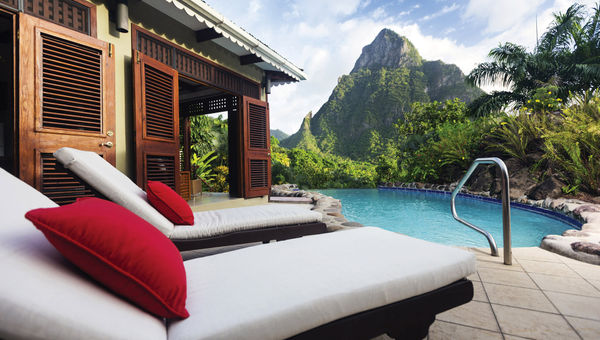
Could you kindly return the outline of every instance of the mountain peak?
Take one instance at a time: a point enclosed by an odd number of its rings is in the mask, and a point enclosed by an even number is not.
[[[422,59],[415,47],[407,38],[398,34],[390,29],[385,28],[381,30],[372,43],[364,47],[360,56],[356,62],[354,67],[351,72],[355,72],[362,68],[375,68],[384,67],[393,68],[414,66],[418,66],[422,64]]]

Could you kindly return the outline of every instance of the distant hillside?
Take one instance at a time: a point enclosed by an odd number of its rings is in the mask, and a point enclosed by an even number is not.
[[[282,131],[278,129],[274,130],[270,130],[270,135],[276,138],[280,141],[281,141],[289,137],[289,135]]]
[[[320,151],[319,146],[318,148],[316,138],[312,135],[310,125],[311,124],[312,112],[309,112],[303,120],[301,127],[297,132],[285,139],[280,142],[280,145],[287,148],[292,148],[296,147],[308,150],[319,152]]]
[[[364,47],[362,52],[350,74],[341,76],[328,100],[313,117],[309,115],[305,118],[299,131],[287,139],[282,145],[286,147],[309,147],[361,160],[367,159],[370,140],[374,134],[384,139],[391,135],[393,126],[411,107],[414,102],[442,101],[457,97],[469,103],[483,93],[480,89],[467,86],[464,81],[464,75],[456,65],[446,64],[441,61],[429,61],[423,60],[416,49],[408,39],[388,29],[383,29],[371,44]]]

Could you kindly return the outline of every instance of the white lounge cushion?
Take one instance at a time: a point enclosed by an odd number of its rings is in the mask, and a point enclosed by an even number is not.
[[[187,308],[191,315],[187,320],[169,322],[168,337],[172,340],[195,339],[282,339],[353,314],[409,298],[437,289],[474,273],[476,269],[474,255],[466,251],[404,236],[377,228],[367,227],[352,230],[304,237],[191,260],[185,262],[188,281]]]
[[[84,276],[79,270],[66,261],[24,215],[27,211],[36,208],[57,206],[52,201],[26,184],[4,171],[0,169],[0,332],[0,338],[5,339],[166,339],[166,328],[163,320],[156,318],[108,292],[100,286]]]
[[[236,231],[302,223],[321,222],[323,214],[310,210],[311,205],[305,204],[264,204],[264,205],[241,207],[199,212],[194,212],[194,225],[177,225],[169,237],[174,240],[183,239],[193,239],[224,234]]]
[[[72,148],[64,147],[54,152],[55,158],[66,168],[70,170],[90,185],[109,199],[131,211],[153,225],[167,236],[173,231],[174,227],[173,223],[166,218],[148,203],[146,193],[134,183],[124,174],[114,167],[104,159],[94,152],[84,151]]]

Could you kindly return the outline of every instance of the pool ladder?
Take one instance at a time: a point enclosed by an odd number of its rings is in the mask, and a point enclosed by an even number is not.
[[[512,265],[511,238],[511,219],[510,215],[509,184],[509,176],[507,168],[504,162],[500,159],[496,157],[488,158],[477,158],[471,165],[452,193],[451,202],[451,209],[453,217],[459,222],[467,226],[484,235],[488,240],[490,247],[492,256],[499,256],[496,242],[490,233],[460,218],[456,211],[456,205],[455,201],[456,197],[466,182],[475,170],[481,164],[497,164],[501,171],[501,179],[502,193],[501,191],[502,205],[503,235],[504,253],[504,265]]]

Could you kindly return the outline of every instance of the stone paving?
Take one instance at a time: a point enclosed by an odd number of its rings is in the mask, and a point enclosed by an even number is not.
[[[438,315],[430,330],[428,339],[600,339],[600,266],[585,263],[552,253],[537,247],[529,248],[513,248],[513,266],[503,265],[501,257],[493,257],[489,255],[489,249],[474,248],[469,250],[477,256],[478,272],[468,278],[473,281],[475,291],[473,301],[464,305]]]

